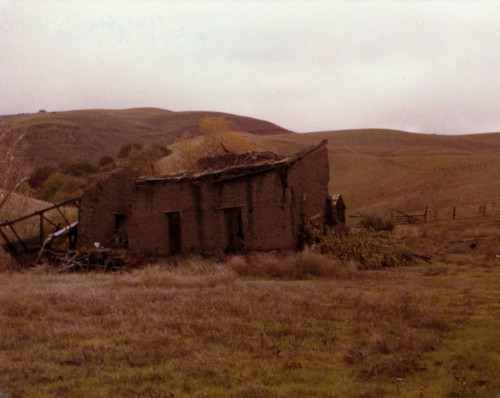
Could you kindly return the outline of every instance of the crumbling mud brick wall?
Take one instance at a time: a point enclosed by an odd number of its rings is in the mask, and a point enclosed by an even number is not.
[[[267,168],[250,173],[243,167],[240,175],[226,175],[222,172],[203,175],[191,178],[172,178],[139,180],[134,185],[132,197],[131,219],[128,225],[130,249],[137,254],[152,256],[166,256],[181,252],[202,252],[215,254],[234,249],[245,250],[265,250],[297,248],[300,244],[300,235],[305,222],[313,217],[315,222],[322,225],[327,204],[329,171],[326,147],[323,145],[299,157],[277,161]],[[174,222],[178,227],[171,227]]]
[[[137,179],[130,170],[115,171],[97,183],[95,187],[86,191],[82,200],[80,226],[80,247],[87,248],[98,242],[108,246],[111,237],[116,235],[118,221],[125,221],[128,248],[136,255],[151,256],[166,256],[183,253],[196,253],[217,254],[234,251],[288,249],[299,247],[304,224],[311,220],[322,227],[332,211],[328,193],[329,172],[326,141],[297,154],[286,158],[273,157],[251,164],[235,165],[216,170],[206,169],[193,174]]]
[[[80,207],[80,215],[78,233],[78,245],[81,250],[93,248],[96,241],[103,245],[111,245],[110,241],[115,234],[118,221],[125,234],[127,229],[126,224],[130,215],[130,200],[133,181],[138,177],[130,168],[119,168],[107,174],[90,187],[86,189],[82,197]],[[122,240],[127,238],[121,237]]]
[[[325,222],[325,216],[328,211],[327,206],[329,206],[328,197],[329,170],[328,155],[326,145],[321,145],[312,151],[298,158],[298,160],[292,163],[287,175],[288,183],[291,192],[293,211],[293,229],[295,238],[300,236],[305,222],[310,221],[316,225],[323,226]]]
[[[230,218],[235,217],[235,229],[240,228],[241,250],[285,249],[295,247],[295,243],[292,233],[289,211],[290,205],[290,195],[284,194],[280,170],[271,170],[265,172],[239,178],[219,181],[208,178],[195,181],[188,180],[182,181],[168,180],[144,181],[136,182],[133,194],[132,215],[129,225],[130,248],[133,252],[144,255],[167,256],[171,254],[171,239],[178,239],[171,235],[171,214],[177,213],[180,218],[180,231],[181,252],[221,253],[231,249]]]

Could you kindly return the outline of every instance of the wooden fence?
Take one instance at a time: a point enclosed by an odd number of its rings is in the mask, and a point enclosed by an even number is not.
[[[390,218],[394,225],[415,225],[438,221],[475,219],[500,217],[500,207],[496,205],[496,202],[487,202],[480,204],[479,203],[473,204],[456,206],[454,205],[443,206],[437,205],[426,205],[424,209],[420,211],[410,211],[394,208],[390,208]],[[360,220],[368,215],[361,212],[349,215],[349,219],[358,219]],[[387,212],[381,212],[388,217],[389,215]],[[353,224],[357,224],[355,220]]]
[[[423,213],[410,214],[397,209],[391,209],[391,219],[394,224],[405,225],[414,224],[418,224],[427,223],[428,207],[427,205]]]
[[[391,209],[391,219],[394,224],[419,224],[434,221],[456,220],[477,219],[491,217],[500,217],[500,208],[496,206],[496,202],[489,202],[491,203],[474,204],[457,206],[453,205],[447,206],[432,206],[426,205],[424,210],[419,212],[409,212],[398,209]]]

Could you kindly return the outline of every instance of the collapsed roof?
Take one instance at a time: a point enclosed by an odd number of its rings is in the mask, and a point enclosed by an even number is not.
[[[289,167],[311,152],[327,144],[327,139],[323,141],[291,156],[281,157],[271,152],[265,151],[238,153],[228,153],[218,156],[201,159],[200,165],[206,166],[203,170],[198,170],[194,172],[181,172],[174,174],[156,177],[145,177],[139,178],[136,182],[137,184],[146,183],[151,183],[167,181],[192,181],[204,179],[214,180],[213,182],[223,181],[280,168]]]

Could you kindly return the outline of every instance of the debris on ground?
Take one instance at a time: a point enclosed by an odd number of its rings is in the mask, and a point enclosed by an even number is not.
[[[107,272],[108,271],[116,271],[131,266],[132,264],[125,251],[121,250],[116,250],[105,248],[100,248],[87,252],[77,251],[66,251],[62,252],[46,249],[43,254],[43,261],[56,269],[57,272],[68,271],[94,271],[94,270]]]

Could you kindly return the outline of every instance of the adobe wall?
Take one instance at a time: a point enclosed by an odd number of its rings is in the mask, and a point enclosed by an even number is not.
[[[294,213],[293,226],[295,236],[299,235],[304,222],[314,217],[313,221],[315,224],[323,226],[325,221],[326,202],[329,195],[328,191],[329,175],[329,168],[327,148],[323,145],[309,153],[292,165],[288,172],[288,183],[293,199]]]
[[[293,235],[290,191],[285,185],[281,170],[274,170],[227,181],[213,182],[208,180],[175,182],[171,180],[138,182],[134,186],[132,205],[132,214],[129,225],[129,248],[137,254],[152,256],[169,256],[168,212],[180,212],[182,228],[181,227],[182,252],[222,253],[227,248],[227,220],[223,209],[241,207],[244,241],[248,250],[260,250],[293,248],[297,245]]]
[[[132,185],[137,175],[129,168],[119,168],[107,174],[91,186],[87,188],[82,196],[80,210],[78,246],[82,250],[89,249],[94,247],[94,242],[99,242],[106,245],[115,231],[115,215],[118,214],[130,217],[130,202]]]
[[[284,164],[268,171],[227,180],[213,180],[216,176],[212,175],[205,179],[185,180],[166,179],[136,180],[136,175],[129,169],[118,169],[108,174],[84,192],[81,203],[79,231],[79,248],[86,249],[93,247],[95,241],[108,246],[115,231],[115,215],[125,215],[129,249],[137,255],[152,256],[170,256],[169,227],[168,212],[179,212],[182,253],[199,252],[218,254],[224,252],[228,245],[228,208],[241,208],[241,219],[246,250],[264,250],[296,248],[300,243],[299,238],[305,221],[316,215],[314,221],[323,226],[328,195],[329,166],[326,147],[323,145],[312,151],[290,165]]]

